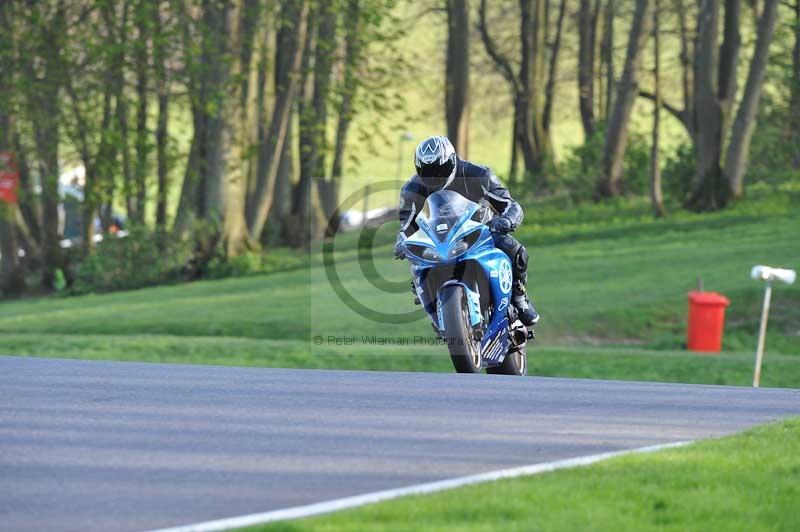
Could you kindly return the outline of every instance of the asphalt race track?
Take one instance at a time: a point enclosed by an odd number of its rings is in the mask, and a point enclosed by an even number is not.
[[[0,357],[0,529],[5,531],[62,530],[146,530],[265,511],[502,468],[675,441],[722,435],[800,412],[800,390],[759,389],[671,384],[440,374],[357,372],[233,368]]]

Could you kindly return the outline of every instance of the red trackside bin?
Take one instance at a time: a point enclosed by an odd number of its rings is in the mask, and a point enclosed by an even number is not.
[[[704,352],[720,352],[724,326],[725,309],[731,302],[722,295],[715,292],[705,292],[693,291],[688,294],[689,304],[689,309],[687,339],[688,350]]]

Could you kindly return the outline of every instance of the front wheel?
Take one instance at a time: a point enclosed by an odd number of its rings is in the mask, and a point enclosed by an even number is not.
[[[480,346],[472,337],[466,299],[463,286],[458,285],[445,286],[440,295],[440,302],[443,318],[444,331],[442,335],[448,347],[453,365],[458,373],[479,373],[481,369],[481,361]]]
[[[492,374],[514,375],[521,376],[527,375],[528,368],[527,363],[526,345],[522,344],[515,351],[508,353],[501,364],[497,366],[487,368],[487,373]]]

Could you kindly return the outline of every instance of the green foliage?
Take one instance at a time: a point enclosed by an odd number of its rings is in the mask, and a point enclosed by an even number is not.
[[[635,195],[646,195],[649,193],[650,181],[650,168],[651,146],[649,138],[647,135],[634,131],[630,131],[624,159],[623,175],[622,180],[625,193]]]
[[[250,275],[263,274],[292,270],[308,265],[308,258],[304,253],[281,248],[277,248],[265,253],[260,251],[249,251],[233,257],[216,256],[209,263],[206,274],[209,279],[218,279],[230,277],[241,277]]]
[[[59,292],[63,291],[67,286],[65,275],[61,269],[56,269],[54,275],[54,280],[53,285],[56,291]]]
[[[684,143],[679,145],[675,151],[667,157],[663,164],[662,175],[662,179],[665,196],[674,201],[682,204],[684,199],[690,194],[693,182],[695,169],[695,151],[693,146],[689,143]]]
[[[213,279],[229,277],[238,277],[258,273],[261,271],[263,261],[261,253],[252,252],[248,252],[237,256],[226,258],[215,257],[208,265],[208,277]]]
[[[747,175],[748,184],[755,183],[765,183],[774,188],[787,183],[800,182],[800,143],[797,138],[800,131],[793,131],[797,121],[787,120],[792,114],[792,110],[789,104],[765,94],[760,108],[759,119],[752,140]]]
[[[183,270],[191,255],[191,246],[187,243],[173,238],[169,235],[163,235],[143,227],[133,227],[126,238],[108,237],[97,246],[96,250],[79,265],[72,292],[78,294],[132,289],[183,280]]]
[[[583,201],[593,198],[598,177],[602,171],[602,165],[605,139],[604,124],[600,124],[595,134],[586,142],[569,148],[560,163],[554,167],[558,176],[557,186],[572,197],[576,201]],[[642,195],[648,193],[650,148],[646,135],[630,131],[624,158],[622,181],[625,192],[634,195]]]
[[[576,145],[568,149],[557,169],[559,184],[574,199],[578,201],[590,199],[594,193],[598,177],[602,168],[602,159],[604,139],[603,133],[599,131],[584,143]]]

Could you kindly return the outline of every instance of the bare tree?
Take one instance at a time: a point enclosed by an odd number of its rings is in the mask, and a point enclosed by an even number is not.
[[[697,26],[690,91],[688,76],[684,74],[684,108],[680,109],[662,99],[662,107],[685,126],[694,145],[695,157],[695,180],[691,193],[685,202],[685,207],[697,211],[720,209],[732,199],[740,197],[744,191],[743,175],[746,169],[747,155],[760,97],[770,44],[774,31],[778,0],[766,0],[759,19],[756,48],[749,67],[745,92],[734,116],[737,73],[741,44],[740,30],[741,0],[726,0],[722,45],[718,46],[721,6],[721,0],[702,0],[698,6]],[[685,29],[681,29],[683,54],[687,48]],[[654,94],[642,91],[641,96],[652,99]],[[729,138],[728,151],[723,149]]]
[[[683,101],[684,109],[688,111],[691,109],[692,101],[692,73],[691,48],[687,19],[687,9],[684,4],[684,0],[673,0],[674,9],[678,22],[678,27],[680,43],[680,52],[681,76]]]
[[[156,92],[158,105],[157,122],[155,133],[157,180],[156,207],[156,228],[162,233],[166,232],[167,220],[168,166],[168,158],[167,149],[168,145],[169,89],[169,82],[167,66],[167,47],[168,39],[164,27],[161,10],[161,1],[158,0],[151,12],[153,19],[153,57]]]
[[[324,179],[326,175],[326,155],[330,149],[327,138],[328,120],[328,103],[331,96],[331,77],[336,46],[336,29],[337,15],[334,3],[330,0],[326,0],[317,4],[316,11],[312,16],[307,37],[303,63],[303,84],[298,106],[300,130],[298,136],[300,151],[300,176],[297,184],[292,192],[291,205],[293,232],[290,239],[296,246],[306,246],[311,232],[311,213],[312,187],[314,179]],[[313,56],[313,68],[309,62]]]
[[[132,168],[130,159],[128,97],[125,90],[125,76],[127,60],[127,48],[129,29],[130,0],[124,0],[120,3],[110,2],[100,4],[100,11],[109,36],[110,45],[109,49],[111,68],[109,80],[113,88],[114,108],[114,133],[113,152],[120,154],[120,168],[123,179],[123,195],[128,217],[134,220],[137,219]],[[115,187],[114,178],[105,179],[107,186],[105,201],[101,214],[104,230],[110,229],[114,201]]]
[[[660,0],[654,0],[653,25],[653,47],[654,59],[653,70],[654,92],[653,121],[650,167],[650,190],[651,204],[656,217],[662,217],[666,214],[663,202],[661,170],[659,157],[661,100],[660,51]]]
[[[544,129],[549,135],[552,119],[552,110],[554,99],[555,82],[557,77],[558,69],[559,50],[561,46],[563,25],[566,11],[567,0],[561,0],[556,22],[556,31],[553,41],[550,45],[551,51],[549,61],[547,81],[545,92],[545,104],[543,121]]]
[[[603,117],[606,122],[608,121],[613,104],[613,95],[615,91],[614,48],[614,21],[616,14],[615,0],[608,0],[604,12],[603,37],[601,47],[601,61],[604,66],[605,80],[605,97],[602,105],[604,112]]]
[[[136,5],[134,16],[135,26],[137,30],[137,38],[133,47],[134,51],[136,102],[136,124],[134,145],[136,154],[133,176],[133,182],[135,209],[135,222],[143,225],[145,221],[148,163],[150,148],[148,125],[149,104],[151,97],[149,89],[149,46],[151,39],[151,10],[157,10],[157,5],[153,5],[151,0],[139,0]]]
[[[30,48],[26,49],[23,70],[28,79],[37,81],[27,93],[27,113],[31,119],[42,194],[42,281],[43,288],[50,290],[55,287],[56,271],[65,269],[64,255],[60,246],[61,237],[59,223],[59,193],[61,121],[60,97],[62,93],[65,76],[65,66],[60,52],[66,32],[66,10],[64,2],[51,6],[36,3],[31,6],[29,14],[33,23],[27,29],[31,38]]]
[[[724,175],[733,199],[741,198],[744,191],[744,176],[746,168],[752,134],[755,127],[757,111],[768,61],[769,48],[774,32],[777,16],[778,0],[765,0],[762,13],[759,19],[756,45],[741,102],[734,122],[729,145],[726,154],[724,169]]]
[[[446,0],[448,23],[448,34],[445,71],[446,71],[445,90],[445,110],[448,136],[453,143],[458,153],[463,157],[468,157],[469,111],[469,61],[470,55],[469,8],[467,0]]]
[[[278,34],[275,64],[276,80],[276,93],[270,125],[263,141],[259,147],[259,162],[255,177],[253,193],[248,199],[247,210],[247,221],[250,234],[254,239],[258,239],[263,231],[274,197],[274,188],[279,169],[284,146],[292,104],[295,98],[295,94],[307,28],[308,0],[284,0],[281,7],[281,27]]]
[[[636,8],[633,17],[629,38],[623,74],[617,86],[617,93],[605,137],[602,174],[597,182],[597,196],[602,197],[612,197],[620,194],[623,159],[627,142],[630,116],[635,99],[639,92],[638,86],[640,66],[645,41],[649,33],[648,29],[652,21],[650,0],[637,0]]]
[[[550,104],[546,100],[547,75],[546,62],[545,29],[546,21],[544,0],[520,0],[520,48],[519,67],[515,70],[510,60],[499,48],[489,33],[486,0],[480,0],[478,27],[485,50],[500,73],[507,81],[511,89],[514,102],[514,134],[512,150],[512,170],[514,166],[516,148],[520,150],[528,177],[538,180],[540,186],[546,186],[546,179],[542,173],[544,162],[553,154],[549,130],[545,128],[544,111]],[[559,49],[551,46],[551,54],[558,55]]]
[[[795,0],[794,7],[794,44],[792,54],[791,99],[791,105],[792,129],[794,137],[794,162],[795,168],[800,168],[800,133],[800,0]]]
[[[348,0],[344,13],[344,25],[345,53],[343,69],[335,137],[334,154],[331,169],[331,175],[329,180],[319,179],[317,183],[325,222],[338,219],[338,202],[343,171],[346,144],[350,128],[355,112],[355,101],[359,85],[359,69],[363,62],[363,52],[364,44],[361,32],[364,27],[363,21],[364,11],[360,0]],[[337,224],[328,223],[327,230],[333,230]]]
[[[210,240],[215,241],[223,235],[225,230],[228,181],[227,176],[228,154],[231,133],[229,119],[232,54],[231,48],[233,16],[230,1],[205,0],[194,33],[189,30],[190,19],[188,13],[181,13],[186,51],[192,50],[193,43],[199,42],[199,52],[196,57],[190,52],[186,56],[193,122],[193,134],[174,231],[182,237],[188,232],[195,220],[200,219],[214,226]],[[209,241],[200,246],[208,253],[213,242]]]
[[[257,247],[257,240],[250,235],[245,214],[249,184],[257,159],[254,155],[258,128],[265,118],[263,111],[259,106],[266,88],[260,85],[256,87],[256,99],[250,97],[252,82],[263,83],[265,78],[253,61],[256,55],[266,55],[266,45],[257,46],[257,38],[262,34],[269,34],[269,24],[260,24],[265,7],[260,0],[242,0],[237,3],[233,17],[235,28],[231,37],[231,94],[228,102],[231,107],[228,115],[237,115],[238,119],[229,123],[231,152],[228,156],[229,161],[226,170],[226,209],[222,247],[227,258]],[[259,25],[265,29],[259,31]]]
[[[594,94],[596,34],[599,6],[595,7],[590,0],[580,0],[580,7],[578,15],[578,30],[579,40],[578,63],[578,74],[579,106],[584,135],[587,140],[593,136],[596,128],[596,122],[594,108]]]

